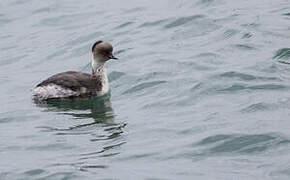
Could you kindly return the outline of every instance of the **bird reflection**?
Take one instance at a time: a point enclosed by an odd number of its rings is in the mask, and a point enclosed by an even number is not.
[[[52,132],[56,135],[77,135],[75,136],[81,135],[80,138],[89,138],[93,145],[93,149],[86,152],[82,152],[79,155],[79,159],[81,162],[80,169],[85,170],[89,168],[95,167],[99,167],[99,163],[96,166],[91,163],[95,159],[101,157],[105,157],[114,156],[120,154],[119,149],[116,147],[121,147],[125,142],[122,136],[123,132],[123,129],[126,125],[126,123],[115,123],[114,118],[115,116],[111,104],[110,99],[110,95],[105,95],[105,96],[93,98],[81,99],[50,100],[38,102],[34,101],[37,107],[44,109],[44,111],[55,112],[58,114],[63,114],[71,116],[78,121],[72,121],[74,125],[70,124],[68,127],[65,122],[65,127],[60,128],[58,127],[44,126],[40,127],[46,132]],[[85,164],[88,159],[90,161],[89,165]],[[96,144],[102,145],[98,149]],[[88,119],[93,120],[93,121],[88,122]],[[101,142],[107,142],[104,144]],[[61,121],[63,119],[58,119]]]
[[[80,119],[88,119],[92,118],[94,121],[90,123],[84,124],[80,124],[76,126],[68,128],[71,129],[87,126],[95,124],[100,123],[108,125],[116,125],[114,122],[114,114],[112,106],[111,108],[110,95],[104,95],[106,96],[92,98],[80,99],[67,99],[61,100],[57,99],[38,102],[39,101],[34,101],[34,102],[38,108],[39,107],[46,109],[44,111],[56,112],[60,114],[70,115],[75,118]]]

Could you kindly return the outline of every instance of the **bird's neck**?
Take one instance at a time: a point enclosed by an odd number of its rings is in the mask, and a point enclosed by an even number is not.
[[[94,59],[93,57],[92,62],[92,76],[102,76],[106,75],[105,64],[104,62],[100,62],[98,59]]]
[[[105,66],[105,62],[101,61],[98,60],[93,58],[92,61],[92,79],[95,79],[102,84],[102,89],[100,93],[100,94],[104,94],[108,92],[109,90],[109,84],[107,75]]]

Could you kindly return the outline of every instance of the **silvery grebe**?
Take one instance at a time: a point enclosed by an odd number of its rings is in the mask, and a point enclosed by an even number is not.
[[[32,92],[32,96],[34,100],[42,100],[55,99],[68,98],[83,97],[100,96],[106,94],[109,90],[108,78],[106,73],[105,62],[111,59],[119,59],[114,57],[112,53],[114,49],[110,43],[101,41],[96,41],[92,47],[92,74],[85,73],[72,71],[63,72],[52,76],[42,82],[35,87]]]

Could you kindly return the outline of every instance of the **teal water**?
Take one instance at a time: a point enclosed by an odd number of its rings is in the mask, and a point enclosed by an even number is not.
[[[30,0],[1,0],[0,5],[0,149],[0,179],[8,180],[13,179],[144,179],[148,180],[179,179],[223,179],[227,180],[290,179],[290,32],[290,0],[281,0],[232,1],[228,0],[183,0],[173,1],[165,0],[149,1],[143,0],[135,1],[101,0],[97,1],[57,0],[46,1]],[[115,53],[120,60],[107,63],[111,94],[100,98],[78,100],[55,101],[36,103],[31,100],[31,89],[38,83],[53,74],[69,70],[90,72],[90,46],[99,39],[111,42],[115,48]]]

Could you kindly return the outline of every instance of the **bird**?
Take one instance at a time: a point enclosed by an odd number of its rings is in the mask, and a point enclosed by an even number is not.
[[[113,55],[113,47],[110,43],[99,40],[94,43],[91,49],[92,53],[92,59],[91,63],[92,69],[92,74],[86,73],[73,71],[69,71],[56,74],[48,78],[35,86],[32,91],[32,98],[35,100],[63,99],[80,98],[101,96],[109,92],[109,84],[105,64],[108,60],[113,59],[117,60],[118,58]]]

